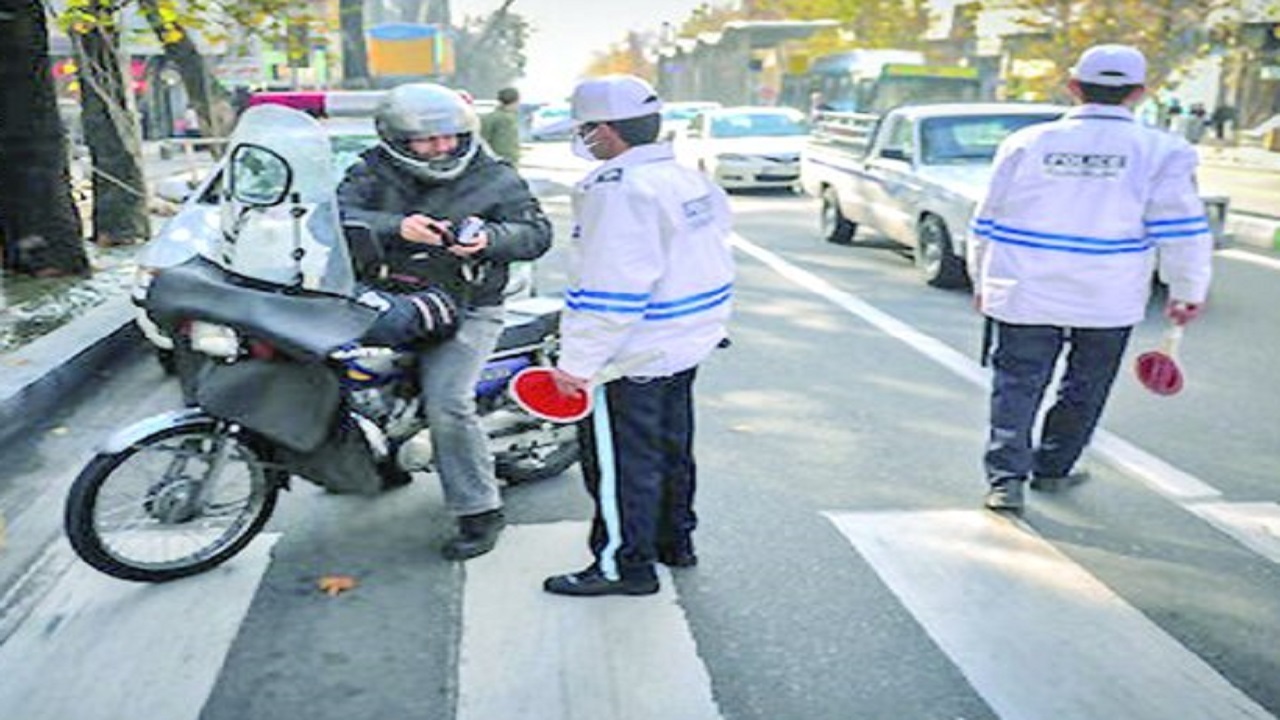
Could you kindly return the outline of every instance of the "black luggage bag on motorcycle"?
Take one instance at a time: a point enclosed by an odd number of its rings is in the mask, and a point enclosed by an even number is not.
[[[148,313],[176,339],[175,358],[186,404],[198,406],[216,418],[236,422],[271,441],[277,464],[333,492],[371,494],[380,491],[381,481],[366,439],[345,407],[338,374],[326,364],[329,352],[362,336],[377,318],[377,311],[345,297],[275,285],[236,275],[198,256],[157,276],[148,294]],[[250,339],[251,355],[222,360],[194,351],[189,331],[193,320],[228,326]]]

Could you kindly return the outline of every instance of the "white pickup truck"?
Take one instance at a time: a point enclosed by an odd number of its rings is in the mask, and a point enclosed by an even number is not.
[[[836,244],[853,244],[862,227],[913,251],[917,267],[926,283],[947,289],[968,285],[965,256],[970,224],[977,205],[990,180],[995,149],[1006,136],[1021,127],[1058,118],[1067,108],[1057,105],[1013,103],[966,103],[902,106],[881,116],[845,113],[824,113],[816,120],[810,141],[801,153],[800,182],[806,193],[822,199],[820,224],[823,237]],[[1206,212],[1217,243],[1222,243],[1229,199],[1222,196],[1204,196]]]
[[[997,146],[1010,133],[1025,126],[1058,118],[1066,110],[1064,106],[1016,103],[969,103],[904,106],[880,116],[828,112],[818,118],[810,142],[801,154],[800,182],[806,193],[821,198],[821,232],[829,242],[852,245],[861,227],[913,250],[917,265],[926,283],[939,287],[960,287],[967,283],[964,245],[976,205],[990,180],[991,166]]]

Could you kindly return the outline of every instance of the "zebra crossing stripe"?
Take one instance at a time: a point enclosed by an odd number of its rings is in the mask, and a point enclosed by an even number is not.
[[[1280,564],[1280,504],[1267,502],[1210,503],[1212,502],[1190,504],[1186,506],[1219,529],[1235,538],[1242,544],[1275,563]]]
[[[1200,720],[1275,720],[1271,715],[1141,613],[1027,527],[984,511],[959,511],[826,513],[989,705],[1002,718],[1050,718],[1064,720],[1196,718]]]
[[[81,563],[74,563],[0,649],[0,705],[6,716],[26,720],[118,720],[122,718],[163,718],[167,720],[197,720],[270,560],[270,551],[279,535],[263,533],[227,565],[180,582],[157,585],[130,583],[109,578]]]
[[[670,573],[659,569],[662,588],[656,596],[577,598],[549,595],[540,588],[546,576],[585,568],[591,559],[586,547],[589,525],[583,521],[509,526],[495,551],[466,563],[463,605],[463,627],[459,663],[458,720],[541,720],[545,719],[636,720],[675,718],[682,720],[719,720],[721,716],[711,694],[709,675],[698,654],[685,615],[678,605]]]

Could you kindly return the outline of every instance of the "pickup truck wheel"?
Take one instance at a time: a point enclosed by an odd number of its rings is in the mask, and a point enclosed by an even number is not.
[[[833,244],[844,245],[851,245],[855,236],[857,225],[845,218],[839,208],[838,198],[834,189],[829,187],[824,189],[821,196],[822,202],[820,217],[820,230],[822,237]]]
[[[937,216],[927,215],[921,221],[918,227],[918,240],[915,252],[916,265],[926,283],[932,286],[942,288],[961,288],[967,284],[967,273],[963,260],[955,254],[952,243],[950,233],[945,223]]]

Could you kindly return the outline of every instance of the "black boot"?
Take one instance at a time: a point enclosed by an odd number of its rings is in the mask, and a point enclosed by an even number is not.
[[[504,511],[500,508],[493,510],[471,515],[458,516],[458,534],[447,542],[442,549],[442,555],[449,560],[459,561],[479,556],[491,551],[496,545],[498,537],[505,525]]]

